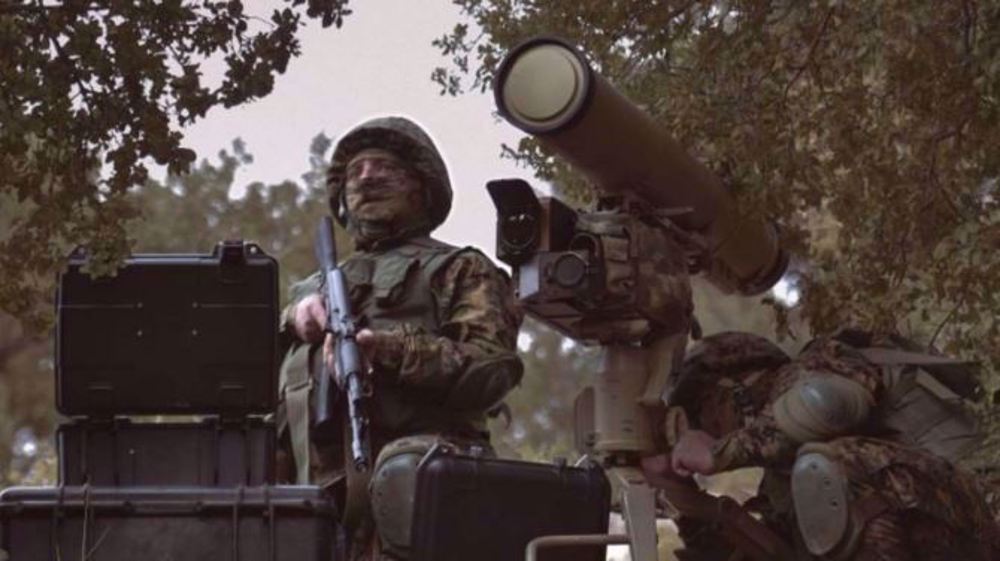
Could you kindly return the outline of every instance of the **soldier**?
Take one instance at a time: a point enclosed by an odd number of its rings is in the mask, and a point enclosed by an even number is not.
[[[320,294],[317,274],[292,287],[292,303],[283,311],[282,331],[291,346],[282,369],[283,408],[279,412],[286,452],[278,464],[288,480],[293,458],[298,480],[324,484],[349,480],[345,524],[353,535],[351,559],[404,559],[408,558],[417,461],[435,444],[491,455],[486,417],[520,381],[523,367],[514,349],[522,315],[514,299],[508,277],[476,249],[453,247],[428,236],[447,218],[453,194],[445,164],[430,138],[419,126],[402,117],[371,119],[345,134],[335,147],[328,176],[331,209],[335,218],[346,227],[356,251],[341,265],[348,283],[352,306],[362,325],[357,340],[370,365],[372,387],[371,428],[372,452],[376,460],[369,479],[344,463],[343,435],[308,435],[308,382],[317,375],[321,354],[330,363],[333,351],[329,337],[323,347],[326,312]]]
[[[960,418],[942,417],[931,423],[926,422],[935,414],[934,401],[920,401],[920,393],[909,392],[902,400],[888,374],[903,370],[890,362],[909,359],[918,364],[949,364],[940,357],[897,352],[857,331],[844,331],[839,336],[812,341],[794,361],[767,340],[743,333],[724,333],[705,338],[690,352],[668,402],[683,409],[683,415],[666,416],[687,419],[692,428],[681,431],[669,454],[644,459],[643,466],[650,480],[669,486],[667,478],[697,474],[709,475],[745,467],[762,467],[765,471],[759,494],[749,507],[760,511],[767,525],[793,543],[804,558],[838,560],[943,560],[955,558],[976,561],[1000,558],[997,529],[976,479],[930,449],[936,445],[928,438],[920,445],[906,436],[906,427],[894,423],[907,408],[906,423],[922,423],[921,434],[939,431],[941,444],[966,437]],[[684,559],[716,559],[721,549],[712,528],[688,519],[679,524],[687,547],[678,556]]]

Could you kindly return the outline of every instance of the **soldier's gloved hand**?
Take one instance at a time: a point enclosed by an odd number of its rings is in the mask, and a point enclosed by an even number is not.
[[[378,364],[389,369],[398,369],[403,357],[404,348],[402,334],[390,331],[374,330],[363,328],[356,334],[356,341],[367,365]],[[332,334],[326,336],[323,350],[325,363],[328,369],[336,372],[336,381],[341,388],[344,384],[343,374],[336,369],[335,352],[335,340]]]
[[[311,294],[297,303],[294,313],[293,327],[299,339],[308,343],[316,343],[322,341],[327,320],[327,312],[322,297],[318,294]]]
[[[400,367],[404,352],[403,334],[395,331],[373,330],[365,328],[359,331],[357,335],[357,342],[368,363],[377,364],[391,370],[395,370]]]
[[[688,430],[682,434],[671,452],[671,465],[672,471],[681,476],[687,477],[694,473],[709,475],[716,472],[715,460],[713,450],[716,443],[716,439],[704,431],[698,430]]]

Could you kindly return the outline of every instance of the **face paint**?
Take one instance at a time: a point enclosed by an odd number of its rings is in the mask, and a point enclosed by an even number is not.
[[[425,211],[420,178],[404,163],[390,153],[380,150],[366,150],[354,157],[346,168],[345,201],[349,215],[355,220],[400,223],[409,221],[408,215]]]

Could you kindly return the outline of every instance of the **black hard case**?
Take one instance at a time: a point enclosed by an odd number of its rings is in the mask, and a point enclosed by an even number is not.
[[[140,423],[121,418],[106,422],[78,421],[61,425],[57,432],[57,447],[59,463],[59,482],[64,485],[80,485],[85,484],[110,486],[161,485],[250,486],[274,483],[275,430],[273,423],[251,417],[239,421],[225,422],[218,419],[207,419],[197,423]]]
[[[524,559],[526,545],[535,537],[558,534],[607,534],[609,520],[610,486],[602,470],[595,466],[581,468],[556,465],[474,457],[447,453],[431,453],[417,470],[417,489],[413,529],[412,561],[507,561]],[[605,546],[548,548],[539,550],[539,559],[547,561],[604,561],[606,554]]]
[[[0,493],[0,548],[7,552],[10,561],[80,560],[104,561],[337,561],[342,535],[338,527],[335,508],[315,486],[266,486],[225,490],[206,488],[90,488],[84,487],[12,488]]]
[[[132,256],[114,277],[93,278],[81,270],[88,258],[76,251],[58,282],[56,346],[57,408],[64,415],[226,414],[231,416],[270,412],[275,406],[279,359],[277,335],[278,299],[278,264],[255,245],[226,241],[209,254],[165,254]]]

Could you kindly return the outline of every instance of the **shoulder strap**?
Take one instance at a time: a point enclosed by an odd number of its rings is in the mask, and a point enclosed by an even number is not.
[[[871,363],[884,367],[892,380],[899,376],[900,367],[911,366],[918,367],[943,385],[956,394],[964,398],[974,400],[982,397],[982,386],[975,372],[976,362],[925,353],[885,347],[869,347],[856,349]]]
[[[406,244],[424,248],[433,249],[441,249],[445,250],[450,249],[455,249],[458,247],[428,236],[427,236],[410,239]]]
[[[297,470],[296,483],[301,484],[308,484],[310,459],[309,454],[309,398],[312,386],[311,367],[314,356],[320,345],[299,344],[288,352],[281,370],[283,382],[281,393],[284,404],[285,417]]]
[[[938,365],[968,365],[970,362],[952,358],[891,348],[872,347],[857,349],[868,361],[878,365],[893,365],[898,364],[919,366]]]

